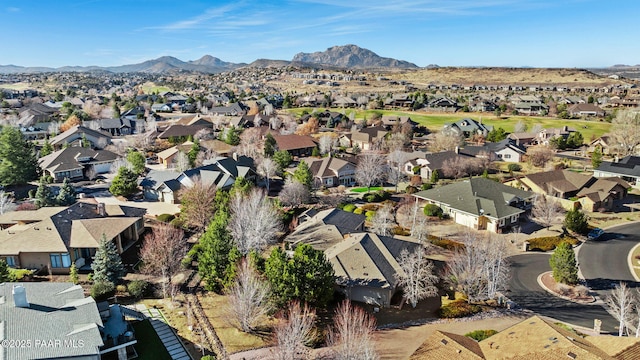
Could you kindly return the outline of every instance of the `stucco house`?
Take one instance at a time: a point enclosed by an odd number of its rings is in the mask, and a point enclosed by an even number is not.
[[[517,224],[523,214],[531,208],[536,195],[531,192],[507,186],[495,181],[479,177],[424,191],[413,194],[417,201],[423,201],[431,204],[435,204],[442,208],[443,212],[452,218],[457,223],[478,230],[486,230],[491,232],[500,233],[506,228]]]
[[[82,179],[91,175],[95,175],[109,172],[113,164],[120,156],[112,152],[105,150],[94,150],[90,148],[78,147],[70,147],[56,151],[39,159],[38,163],[43,172],[53,177],[55,182],[62,182],[66,177],[70,180],[75,180]]]
[[[50,269],[52,274],[68,274],[71,264],[75,263],[78,269],[90,264],[103,236],[115,243],[119,253],[121,253],[136,242],[144,230],[143,217],[147,209],[124,206],[79,202],[68,207],[45,207],[34,210],[8,212],[0,216],[0,255],[10,267],[33,269]]]
[[[59,149],[67,145],[76,146],[82,146],[82,140],[85,139],[89,142],[92,148],[102,149],[107,145],[111,143],[111,135],[100,131],[93,130],[83,126],[77,125],[62,133],[50,139],[50,143],[55,149]]]
[[[388,133],[385,127],[379,126],[374,127],[368,127],[351,133],[350,141],[351,143],[347,146],[357,147],[361,150],[371,150],[377,147],[383,140]],[[343,144],[341,138],[341,146]]]
[[[336,279],[336,286],[349,300],[356,301],[383,307],[389,307],[394,294],[399,291],[397,276],[403,272],[398,261],[401,252],[405,249],[410,252],[423,245],[417,242],[382,236],[372,233],[365,232],[347,235],[341,242],[325,250],[326,259],[332,264]]]
[[[356,182],[355,175],[356,164],[344,159],[332,157],[325,157],[323,158],[310,158],[300,159],[307,163],[313,176],[315,184],[318,188],[322,186],[331,187],[342,185],[347,186],[354,186]]]
[[[631,155],[623,158],[616,162],[602,162],[598,168],[594,170],[594,177],[619,177],[626,181],[632,186],[636,188],[640,188],[640,157]]]

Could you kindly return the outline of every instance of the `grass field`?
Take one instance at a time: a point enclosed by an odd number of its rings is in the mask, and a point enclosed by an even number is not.
[[[546,117],[524,116],[505,116],[498,118],[492,114],[484,113],[463,113],[447,114],[406,111],[388,110],[365,110],[334,108],[331,111],[341,112],[348,116],[354,111],[356,120],[368,119],[377,114],[387,115],[408,116],[413,120],[426,127],[432,132],[441,130],[446,123],[451,123],[464,118],[471,118],[496,128],[501,127],[508,132],[513,132],[515,125],[518,121],[522,121],[530,129],[537,124],[545,128],[555,128],[567,126],[581,132],[586,142],[598,137],[606,133],[610,130],[611,124],[603,121],[599,121],[564,119]],[[298,116],[304,111],[312,112],[315,108],[297,108],[288,110],[289,112]]]
[[[166,86],[158,86],[154,83],[152,82],[148,82],[142,85],[142,90],[143,90],[145,94],[161,93],[164,92],[171,91],[172,89]]]
[[[378,191],[384,189],[381,187],[372,187],[369,189],[365,187],[359,187],[357,188],[351,189],[352,192],[360,193],[364,193],[370,190],[371,191]]]

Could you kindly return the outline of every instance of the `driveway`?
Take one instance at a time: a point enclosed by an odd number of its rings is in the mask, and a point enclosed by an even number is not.
[[[594,319],[602,320],[601,331],[606,332],[616,332],[617,321],[601,306],[596,304],[580,304],[565,300],[548,293],[538,285],[537,278],[541,273],[551,270],[549,263],[550,254],[536,253],[529,253],[510,257],[512,271],[507,296],[521,307],[541,315],[548,316],[564,322],[587,328],[593,328]]]

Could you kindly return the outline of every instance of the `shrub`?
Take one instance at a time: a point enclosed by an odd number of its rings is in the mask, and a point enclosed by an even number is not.
[[[512,163],[507,166],[508,171],[511,172],[519,171],[521,170],[521,166],[520,165],[515,163]]]
[[[429,241],[434,245],[444,248],[444,249],[453,251],[460,250],[464,249],[464,244],[452,240],[446,239],[441,239],[435,236],[429,235],[431,236],[428,236]]]
[[[102,301],[108,298],[113,296],[115,292],[115,285],[111,282],[95,282],[91,288],[90,295],[97,301]]]
[[[19,269],[9,268],[9,275],[10,281],[14,282],[23,280],[25,277],[29,277],[33,274],[33,270],[25,269]]]
[[[348,212],[354,212],[355,208],[356,210],[356,205],[352,204],[346,204],[343,208],[342,210]]]
[[[93,276],[94,276],[93,272],[92,272],[88,274],[87,279],[90,282],[94,281],[93,280]]]
[[[361,208],[357,208],[352,212],[355,214],[363,214],[364,210]]]
[[[576,238],[569,236],[555,236],[551,237],[544,237],[529,239],[529,249],[532,251],[541,251],[545,252],[550,251],[555,249],[560,242],[566,242],[572,245],[576,245],[580,242]]]
[[[441,217],[443,213],[443,210],[438,206],[434,204],[426,204],[424,208],[424,214],[427,216],[436,216]]]
[[[428,190],[432,188],[432,184],[430,183],[424,183],[423,185],[422,183],[421,190]]]
[[[345,206],[346,205],[348,204],[346,203],[341,203],[337,205],[337,208],[342,210]]]
[[[559,283],[556,285],[556,289],[559,294],[565,296],[570,296],[572,291],[570,286],[562,283]]]
[[[127,287],[124,285],[117,285],[116,288],[116,292],[120,294],[122,294],[126,292],[127,292]]]
[[[391,192],[380,190],[373,193],[366,194],[363,196],[363,200],[367,202],[380,202],[389,199],[391,196]]]
[[[406,236],[410,236],[411,234],[411,232],[407,229],[401,226],[394,226],[394,228],[392,230],[393,234],[398,235]]]
[[[579,285],[574,288],[574,291],[578,296],[583,297],[589,296],[590,292],[589,288],[583,285]]]
[[[419,190],[414,186],[412,186],[410,185],[405,188],[405,193],[408,194],[412,194],[417,192]]]
[[[438,312],[441,318],[460,318],[465,317],[481,312],[482,310],[480,306],[467,303],[465,300],[457,300],[441,307]]]
[[[134,280],[129,283],[127,287],[128,291],[130,295],[137,299],[141,298],[146,295],[147,291],[149,287],[149,283],[147,281],[143,280]]]
[[[164,213],[164,214],[157,215],[156,219],[159,221],[168,223],[175,219],[175,216],[171,214]]]
[[[376,213],[376,211],[367,211],[365,212],[366,220],[371,221],[371,220]]]
[[[362,208],[364,212],[371,211],[377,211],[377,210],[379,206],[375,204],[366,204],[361,207]]]
[[[486,339],[498,333],[498,331],[491,329],[489,330],[475,330],[464,335],[467,337],[469,337],[477,341],[481,341]]]

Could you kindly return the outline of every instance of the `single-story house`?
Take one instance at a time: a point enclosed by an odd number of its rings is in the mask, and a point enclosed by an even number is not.
[[[450,124],[445,124],[443,130],[445,132],[453,133],[466,138],[471,137],[474,135],[479,135],[486,136],[489,132],[493,130],[493,127],[482,124],[482,123],[470,118],[465,118]]]
[[[0,217],[0,256],[11,267],[31,269],[50,269],[52,274],[68,274],[72,262],[80,269],[90,264],[103,236],[116,244],[119,254],[137,242],[144,229],[143,217],[147,209],[124,206],[79,202],[68,207],[45,207],[35,210],[7,212]]]
[[[326,157],[322,158],[305,158],[300,160],[307,163],[313,176],[316,187],[332,187],[342,185],[350,187],[355,185],[356,182],[355,175],[356,164],[353,163],[345,159],[332,157]]]
[[[192,187],[195,180],[200,180],[206,185],[213,185],[220,189],[228,189],[233,185],[239,176],[251,181],[255,180],[255,168],[253,159],[247,156],[231,157],[220,157],[205,161],[204,165],[196,168],[187,170],[181,173],[171,170],[152,170],[147,175],[140,183],[145,199],[152,201],[159,201],[169,203],[179,203],[179,192],[184,188]]]
[[[374,149],[381,144],[384,139],[388,133],[387,129],[381,126],[376,126],[372,127],[367,127],[360,130],[351,132],[350,141],[348,145],[343,142],[343,138],[340,139],[340,145],[350,147],[357,147],[361,150],[370,150]]]
[[[603,135],[595,139],[589,143],[587,151],[591,153],[595,152],[598,147],[600,151],[603,155],[609,155],[614,153],[612,138],[608,135]]]
[[[640,157],[631,155],[625,157],[617,162],[602,162],[598,168],[594,170],[594,177],[618,177],[628,182],[632,187],[640,188]]]
[[[120,156],[112,152],[105,150],[94,150],[90,148],[78,147],[70,147],[56,151],[39,159],[38,163],[43,172],[52,176],[56,182],[62,182],[66,177],[70,180],[75,180],[100,174],[109,172],[113,164]]]
[[[458,149],[454,151],[446,151],[435,153],[429,153],[418,151],[411,153],[412,159],[406,162],[403,167],[406,174],[411,175],[419,175],[424,180],[429,180],[434,172],[438,172],[438,178],[444,178],[443,168],[448,161],[465,160],[473,158],[473,156],[467,155]]]
[[[110,133],[112,136],[116,136],[127,135],[132,134],[135,129],[132,128],[131,121],[127,118],[121,118],[101,119],[97,120],[99,124],[99,130]]]
[[[156,154],[158,158],[158,163],[163,165],[164,168],[170,168],[172,167],[179,152],[188,153],[194,143],[190,141],[187,141],[181,144],[171,147]]]
[[[495,160],[509,162],[521,162],[527,150],[522,146],[517,145],[515,141],[508,138],[498,142],[488,142],[481,146],[467,146],[460,150],[461,153],[476,157],[480,157],[487,155],[491,160]]]
[[[325,250],[325,256],[332,265],[335,273],[337,287],[349,300],[356,301],[383,307],[389,307],[394,294],[398,291],[398,275],[404,273],[398,261],[401,252],[406,249],[409,253],[422,246],[419,242],[382,236],[372,233],[365,232],[351,234],[335,245]]]
[[[168,140],[173,139],[179,139],[186,138],[190,136],[193,136],[200,131],[204,129],[207,130],[211,130],[213,126],[209,125],[188,125],[174,124],[176,125],[171,125],[157,136],[160,139],[164,139]]]
[[[601,117],[605,115],[605,111],[596,105],[589,103],[580,103],[570,106],[567,110],[570,116],[584,117],[586,116]]]
[[[111,135],[107,133],[91,129],[80,125],[76,125],[68,130],[50,139],[50,143],[55,149],[59,149],[68,144],[72,146],[82,146],[82,140],[85,139],[90,143],[92,148],[102,149],[107,145],[111,143]]]
[[[442,208],[444,214],[448,215],[457,223],[476,230],[487,230],[491,232],[500,233],[506,228],[517,224],[522,214],[531,209],[535,197],[535,193],[530,192],[504,185],[489,179],[479,177],[412,194],[417,201],[421,200],[431,204],[435,204]]]
[[[285,151],[289,152],[293,156],[310,156],[313,150],[317,145],[317,144],[314,138],[310,136],[293,134],[284,135],[274,134],[273,136],[276,142],[276,146],[279,151]]]

